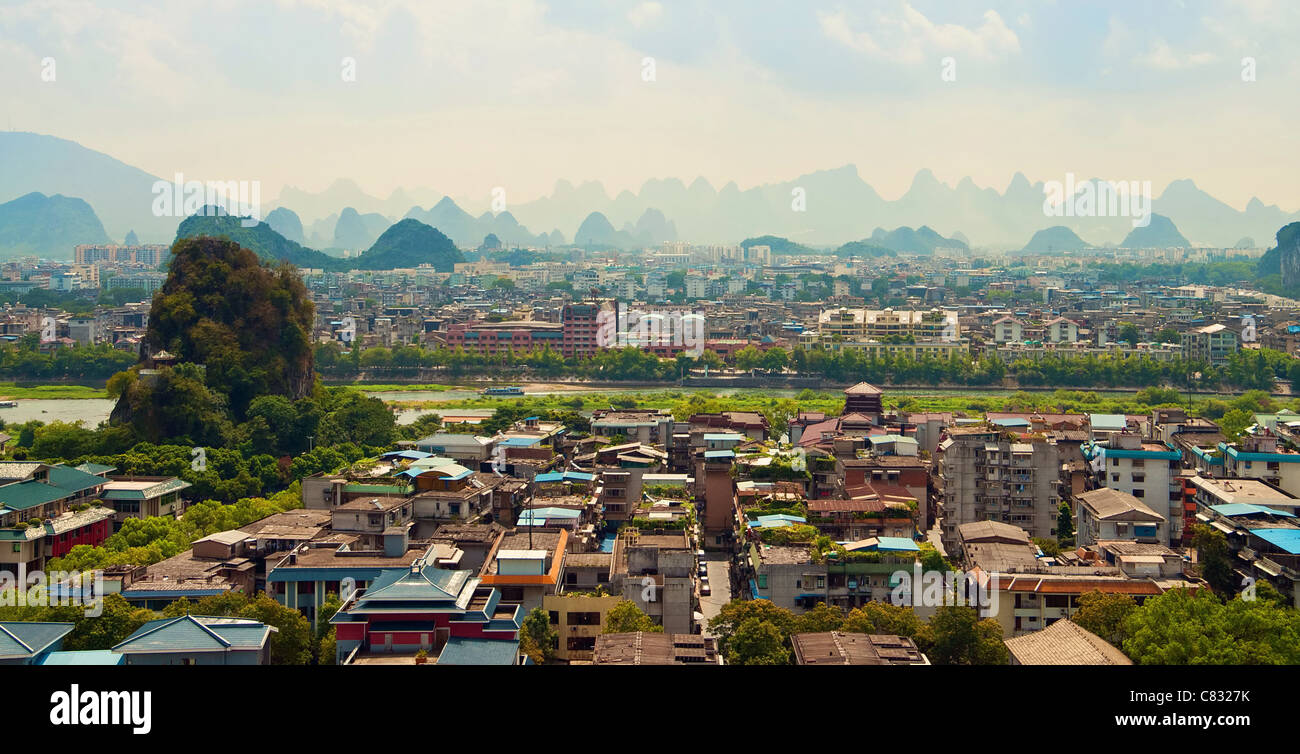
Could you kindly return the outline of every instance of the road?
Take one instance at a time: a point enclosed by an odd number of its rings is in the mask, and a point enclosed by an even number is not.
[[[706,622],[720,613],[722,607],[731,600],[730,577],[730,565],[729,554],[725,552],[706,552],[705,563],[708,573],[708,578],[712,595],[700,597],[700,610],[705,617]],[[704,634],[709,635],[706,629]]]

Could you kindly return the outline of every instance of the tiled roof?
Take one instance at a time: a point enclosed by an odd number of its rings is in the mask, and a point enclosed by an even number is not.
[[[186,615],[175,618],[165,618],[147,622],[122,642],[112,648],[114,652],[129,653],[148,652],[225,651],[243,649],[254,649],[262,646],[273,629],[257,621],[220,617]]]
[[[15,621],[0,623],[0,658],[28,658],[39,653],[71,632],[76,625],[72,623],[44,622],[29,622]]]
[[[1104,640],[1067,619],[1060,619],[1045,629],[1004,641],[1014,661],[1022,665],[1133,665],[1132,661],[1118,649]]]

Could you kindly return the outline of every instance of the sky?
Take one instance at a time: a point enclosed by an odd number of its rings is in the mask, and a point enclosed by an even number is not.
[[[965,177],[1002,192],[1018,170],[1032,181],[1064,180],[1065,174],[1151,182],[1157,191],[1183,177],[1239,209],[1253,196],[1291,212],[1300,208],[1297,150],[1300,4],[1291,0],[1133,0],[1081,2],[1012,0],[821,2],[815,0],[613,1],[583,0],[228,0],[205,2],[0,0],[0,127],[68,138],[160,176],[261,181],[267,198],[287,184],[315,192],[344,177],[382,198],[398,187],[430,189],[487,205],[497,187],[512,202],[549,194],[557,180],[602,182],[610,196],[654,178],[707,179],[718,189],[731,180],[744,188],[850,164],[888,200],[900,196],[923,167],[950,185]]]

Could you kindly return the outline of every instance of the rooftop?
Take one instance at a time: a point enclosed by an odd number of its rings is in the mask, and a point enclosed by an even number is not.
[[[1118,649],[1101,638],[1067,619],[1060,619],[1042,630],[1004,640],[1014,664],[1027,665],[1133,665],[1132,661]]]
[[[912,639],[895,635],[883,634],[865,634],[838,632],[796,634],[791,636],[797,664],[802,665],[918,665],[929,664]]]

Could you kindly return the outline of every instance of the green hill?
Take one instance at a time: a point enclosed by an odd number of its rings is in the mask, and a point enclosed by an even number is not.
[[[339,260],[289,240],[275,231],[265,222],[259,222],[253,227],[244,227],[241,218],[225,214],[223,210],[206,207],[198,213],[184,219],[177,228],[177,241],[201,236],[226,237],[243,247],[254,252],[262,260],[275,262],[284,261],[299,267],[332,269],[338,266]]]
[[[353,269],[376,270],[415,267],[421,264],[431,264],[438,272],[451,272],[455,263],[465,261],[462,253],[449,238],[435,228],[412,218],[407,218],[389,227],[364,254],[351,261]]]

